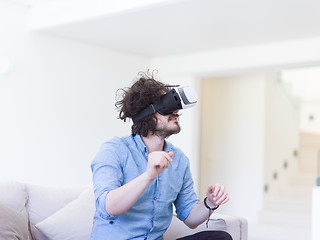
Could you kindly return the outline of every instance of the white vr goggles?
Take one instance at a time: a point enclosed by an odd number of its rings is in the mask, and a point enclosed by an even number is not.
[[[190,87],[182,87],[178,86],[173,88],[167,93],[163,95],[158,103],[151,104],[146,108],[136,115],[132,117],[132,119],[134,123],[156,112],[157,112],[162,115],[167,115],[171,114],[175,111],[182,109],[188,108],[194,106],[197,102],[198,98],[195,89],[194,89]]]

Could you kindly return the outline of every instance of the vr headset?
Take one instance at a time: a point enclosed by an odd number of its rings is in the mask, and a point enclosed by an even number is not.
[[[157,112],[162,115],[167,115],[171,114],[175,111],[182,109],[188,108],[194,106],[197,102],[198,99],[196,91],[193,88],[189,87],[181,87],[178,85],[170,90],[169,92],[163,95],[158,103],[151,104],[146,108],[136,115],[132,117],[132,119],[134,123],[156,112]]]

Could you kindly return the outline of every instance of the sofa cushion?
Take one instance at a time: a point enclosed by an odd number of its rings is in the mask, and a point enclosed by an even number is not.
[[[21,213],[23,213],[27,215],[25,208],[28,199],[28,195],[25,184],[24,184],[17,182],[1,182],[0,185],[0,203],[1,203],[14,209]]]
[[[31,240],[31,236],[29,230],[29,224],[27,216],[19,212],[12,208],[2,204],[0,204],[0,239],[11,240],[22,239],[27,240]]]
[[[32,225],[36,225],[39,222],[43,220],[65,206],[67,204],[78,197],[80,193],[84,190],[84,187],[78,188],[59,188],[43,186],[31,185],[27,184],[27,190],[29,198],[27,205],[28,212],[30,221]]]
[[[33,237],[37,240],[48,240],[39,230],[37,230],[34,226],[38,223],[54,213],[65,206],[70,202],[78,197],[81,192],[83,191],[84,187],[78,188],[60,188],[43,186],[33,185],[27,185],[27,190],[29,198],[27,204],[27,208],[31,225],[31,230]]]
[[[93,189],[89,188],[79,195],[79,197],[71,202],[61,209],[39,223],[35,227],[41,232],[50,240],[76,240],[89,239],[93,222],[93,218],[95,210]]]

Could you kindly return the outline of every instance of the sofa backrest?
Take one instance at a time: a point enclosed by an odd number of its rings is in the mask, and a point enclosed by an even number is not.
[[[11,208],[24,215],[29,221],[29,230],[35,240],[45,240],[49,239],[35,226],[38,224],[44,222],[50,222],[52,216],[66,207],[75,201],[75,203],[79,202],[79,197],[82,196],[81,201],[85,197],[91,204],[86,204],[89,208],[87,216],[87,222],[92,222],[94,210],[93,187],[87,186],[72,188],[59,188],[27,184],[11,181],[8,182],[0,182],[0,203]],[[41,227],[47,227],[48,224],[42,224]],[[88,224],[88,229],[90,229],[92,225]],[[88,193],[84,196],[83,192],[87,192]],[[66,210],[70,209],[69,206]],[[75,204],[70,205],[74,206]]]
[[[0,182],[0,239],[32,239],[29,225],[28,214],[26,209],[26,205],[28,198],[26,187],[24,184],[16,182]]]
[[[26,206],[26,204],[28,200],[28,195],[27,190],[25,184],[17,182],[0,182],[0,203],[1,203],[14,209],[21,213],[27,215]]]

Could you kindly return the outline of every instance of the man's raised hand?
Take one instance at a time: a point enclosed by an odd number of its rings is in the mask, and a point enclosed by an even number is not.
[[[153,151],[155,152],[151,152],[148,156],[148,161],[147,168],[146,172],[149,177],[151,181],[155,179],[164,169],[169,167],[169,162],[173,162],[172,161],[173,152],[166,153],[165,151]]]

